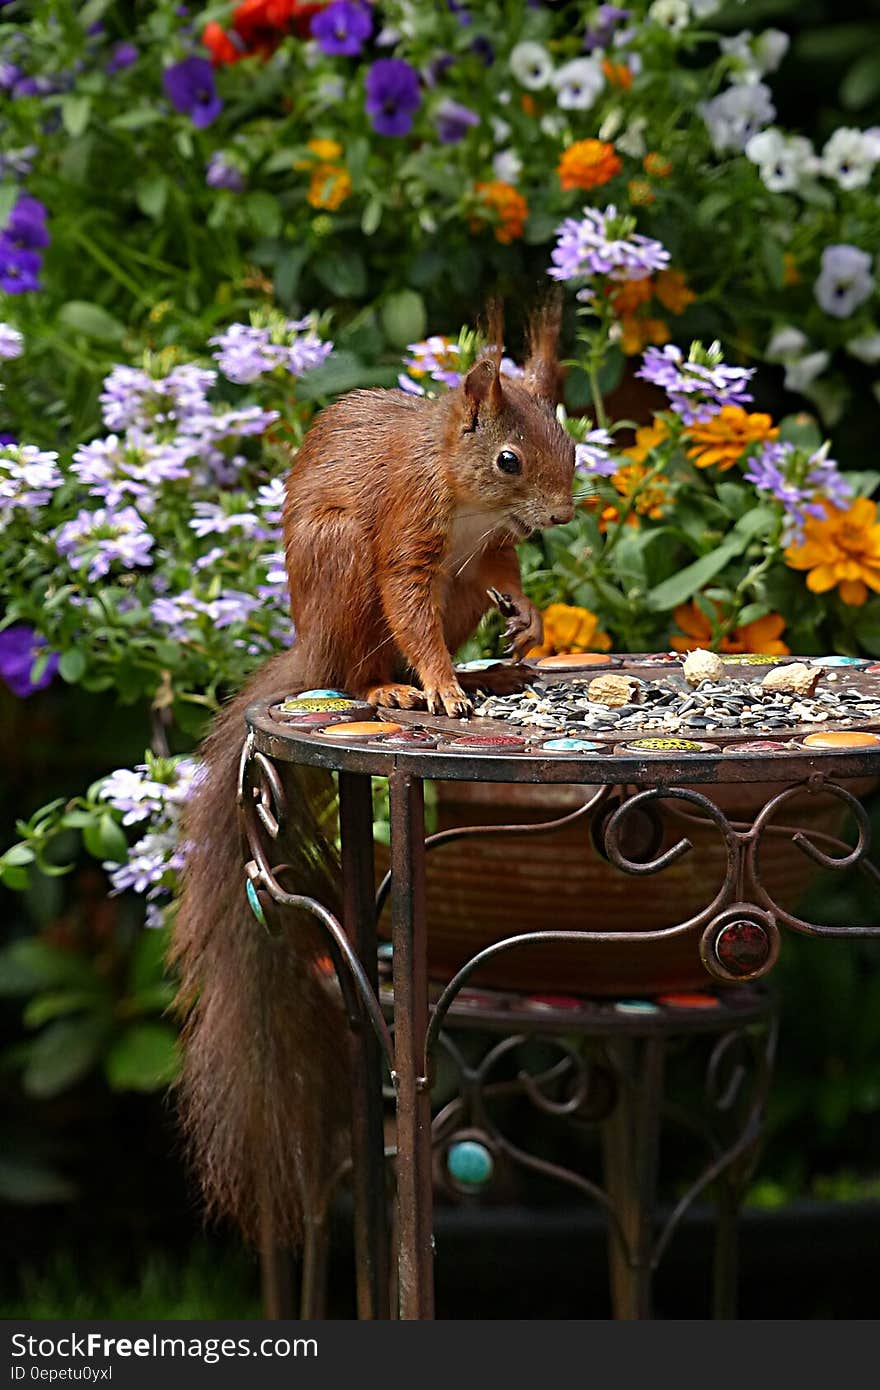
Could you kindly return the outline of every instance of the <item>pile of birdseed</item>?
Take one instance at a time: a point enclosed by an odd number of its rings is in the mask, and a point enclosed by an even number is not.
[[[669,679],[643,680],[631,677],[635,692],[632,702],[614,709],[589,701],[588,692],[589,680],[575,678],[551,683],[537,681],[518,694],[489,697],[474,710],[477,715],[523,727],[577,734],[585,730],[632,735],[647,733],[679,733],[697,737],[715,732],[728,736],[741,732],[749,734],[777,734],[807,724],[866,721],[880,722],[880,689],[871,695],[852,688],[822,688],[810,697],[763,687],[759,682],[736,679],[702,682],[697,688],[685,690]]]

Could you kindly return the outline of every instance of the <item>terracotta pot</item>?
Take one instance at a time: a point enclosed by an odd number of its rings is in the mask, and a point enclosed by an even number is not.
[[[692,825],[664,813],[660,829],[646,818],[632,819],[622,848],[633,858],[648,858],[687,835],[694,849],[657,875],[631,876],[610,865],[597,850],[587,818],[546,835],[482,837],[455,841],[430,851],[427,861],[429,963],[432,975],[444,981],[483,947],[516,933],[556,929],[648,930],[684,921],[710,903],[725,877],[726,850],[716,827]],[[496,957],[468,983],[536,992],[625,996],[704,987],[710,981],[699,959],[699,929],[681,937],[636,947],[592,944],[581,949],[562,942],[520,949]],[[438,782],[438,829],[475,824],[535,823],[560,817],[584,802],[594,789],[581,787]],[[764,885],[780,905],[793,911],[819,870],[786,836],[764,835],[759,859]],[[848,816],[840,801],[825,794],[803,795],[785,805],[776,822],[839,836]],[[738,785],[695,788],[708,795],[731,820],[750,822],[781,785]],[[851,788],[862,795],[870,783]]]

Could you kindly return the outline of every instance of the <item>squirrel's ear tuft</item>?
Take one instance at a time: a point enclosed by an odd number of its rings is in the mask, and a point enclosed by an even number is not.
[[[496,363],[492,358],[483,357],[468,372],[462,384],[462,399],[463,431],[468,432],[475,428],[479,419],[486,419],[497,415],[503,406],[503,396],[500,375]]]
[[[558,347],[562,318],[562,294],[558,291],[549,297],[531,317],[528,328],[528,355],[525,364],[524,386],[535,396],[555,404],[559,395],[559,380]]]

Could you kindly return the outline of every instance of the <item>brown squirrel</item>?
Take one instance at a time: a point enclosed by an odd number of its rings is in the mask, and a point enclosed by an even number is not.
[[[345,1134],[345,1097],[349,1085],[347,1029],[318,979],[313,963],[327,950],[305,913],[274,939],[257,924],[247,903],[236,816],[236,781],[248,705],[271,694],[328,686],[380,704],[465,716],[471,707],[454,671],[452,654],[470,635],[489,606],[489,587],[509,595],[510,634],[518,654],[541,640],[541,616],[522,592],[515,544],[539,528],[571,520],[575,446],[554,415],[560,311],[557,300],[531,320],[525,376],[517,381],[501,375],[500,346],[476,362],[459,386],[437,400],[397,390],[360,390],[344,396],[315,417],[289,474],[284,519],[286,561],[296,639],[292,648],[272,658],[222,712],[203,746],[204,771],[192,793],[185,825],[187,856],[171,951],[180,973],[184,1061],[180,1093],[183,1119],[209,1207],[232,1216],[251,1239],[270,1228],[274,1239],[296,1241],[309,1195],[339,1157]],[[339,913],[338,867],[328,820],[333,803],[328,774],[297,768],[296,788],[278,852],[296,889]],[[493,342],[502,342],[499,323],[490,326]]]

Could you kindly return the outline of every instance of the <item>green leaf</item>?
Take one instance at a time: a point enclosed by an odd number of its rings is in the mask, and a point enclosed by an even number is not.
[[[389,343],[397,349],[404,349],[408,344],[424,339],[427,326],[427,313],[423,299],[416,291],[409,289],[402,289],[387,296],[380,308],[381,322]]]
[[[24,1024],[30,1028],[36,1028],[54,1019],[92,1007],[101,996],[98,990],[67,990],[38,995],[28,1003],[23,1013]]]
[[[364,209],[361,220],[361,231],[364,236],[369,237],[375,234],[381,222],[383,209],[381,201],[377,198],[372,198],[367,203]]]
[[[840,89],[840,99],[843,106],[850,110],[860,110],[869,105],[880,92],[880,49],[875,45],[873,50],[858,57],[844,76]]]
[[[68,683],[73,684],[77,683],[85,672],[87,663],[85,654],[79,648],[70,648],[61,655],[59,662],[59,671],[63,679]]]
[[[822,435],[817,421],[805,411],[797,414],[784,417],[779,424],[780,439],[798,447],[812,452],[819,448],[822,442]]]
[[[85,301],[72,300],[62,305],[58,313],[58,321],[65,327],[98,341],[119,342],[125,335],[125,326],[99,305]]]
[[[0,184],[0,228],[5,224],[17,200],[20,191],[18,185],[13,182]]]
[[[98,820],[83,828],[83,840],[86,848],[93,857],[100,860],[108,860],[118,863],[126,863],[128,856],[128,841],[123,831],[111,814],[107,812],[100,816]]]
[[[157,220],[161,217],[166,205],[169,191],[169,184],[167,178],[160,173],[140,178],[135,185],[135,198],[138,206],[145,215]]]
[[[88,126],[91,115],[91,97],[73,92],[64,96],[61,105],[62,122],[65,129],[71,137],[76,138],[83,134]]]
[[[317,277],[328,291],[341,298],[356,298],[365,294],[368,286],[366,266],[360,252],[353,248],[329,251],[314,262],[314,270]]]
[[[30,1044],[22,1081],[26,1094],[36,1098],[48,1098],[58,1094],[79,1080],[89,1072],[98,1060],[107,1031],[106,1019],[86,1018],[60,1020],[51,1024]]]
[[[0,1197],[9,1202],[31,1205],[69,1201],[77,1194],[74,1185],[54,1170],[37,1160],[32,1160],[25,1156],[7,1156],[0,1158]]]
[[[110,120],[109,124],[113,129],[136,131],[165,118],[162,112],[155,106],[148,106],[144,105],[121,113]]]
[[[26,844],[15,844],[3,854],[1,862],[5,865],[23,866],[32,863],[35,857],[34,851]]]
[[[90,989],[93,985],[95,976],[89,965],[73,953],[32,937],[13,942],[0,951],[0,996],[11,996],[31,994],[41,990],[65,987]]]
[[[258,235],[266,237],[276,237],[280,234],[283,219],[280,204],[275,196],[264,190],[256,190],[246,195],[244,203],[249,221],[253,229]]]
[[[177,1034],[171,1026],[157,1022],[136,1023],[113,1043],[106,1056],[104,1065],[105,1075],[113,1090],[131,1090],[141,1092],[151,1092],[167,1086],[176,1076],[179,1062]]]
[[[764,238],[761,244],[761,254],[770,284],[777,289],[781,289],[785,283],[785,266],[783,248],[774,238],[768,236]]]
[[[747,536],[734,534],[718,547],[686,567],[657,586],[648,597],[647,605],[653,612],[668,612],[688,600],[725,568],[729,561],[741,553],[747,543]]]
[[[130,960],[127,978],[129,991],[134,994],[140,993],[162,981],[164,977],[165,954],[168,946],[168,932],[162,929],[144,928],[137,937]]]

